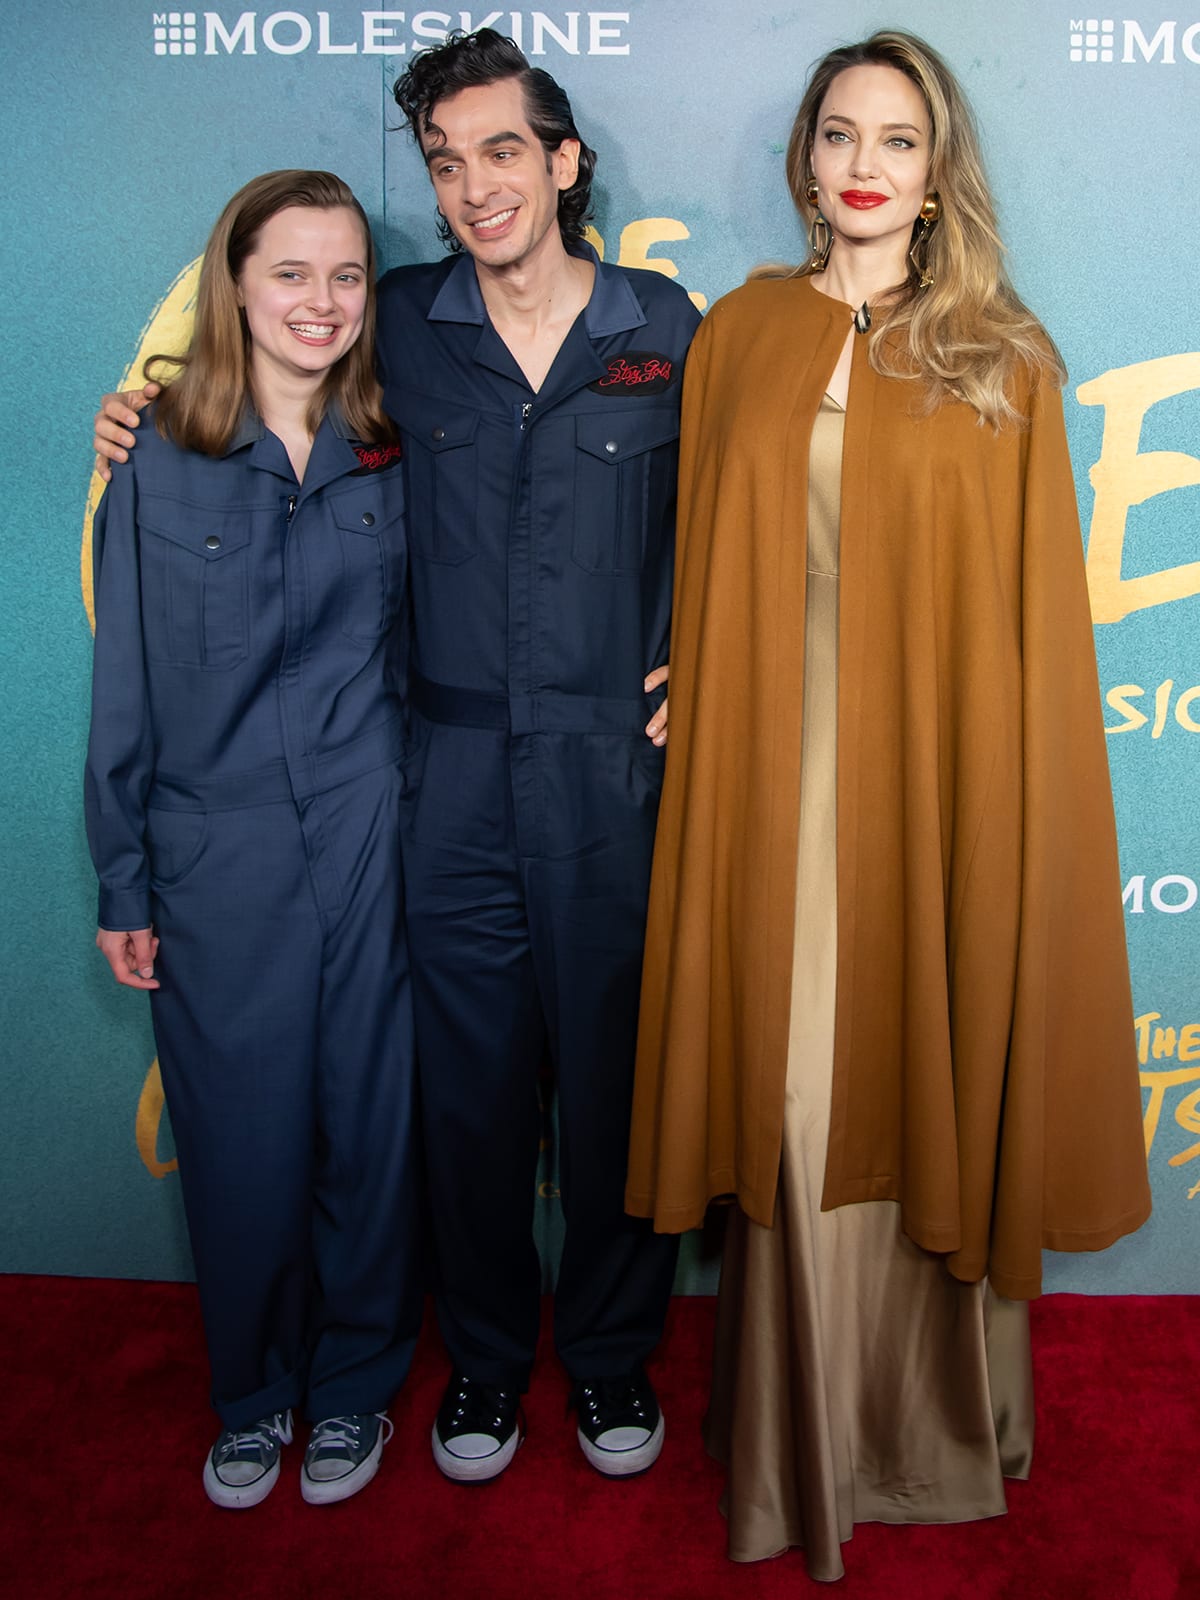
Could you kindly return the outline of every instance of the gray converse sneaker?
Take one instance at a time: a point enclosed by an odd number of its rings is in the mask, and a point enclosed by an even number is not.
[[[315,1424],[306,1450],[301,1476],[302,1499],[311,1504],[329,1504],[349,1498],[368,1484],[377,1472],[384,1444],[392,1436],[392,1425],[384,1413],[349,1415],[325,1419]]]
[[[203,1476],[204,1488],[211,1501],[225,1508],[246,1508],[259,1504],[273,1489],[279,1476],[281,1448],[293,1439],[291,1410],[262,1419],[244,1429],[223,1429],[206,1460]]]

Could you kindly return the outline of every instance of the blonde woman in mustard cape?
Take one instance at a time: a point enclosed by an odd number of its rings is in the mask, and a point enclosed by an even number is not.
[[[729,1464],[730,1554],[749,1560],[802,1544],[812,1577],[836,1578],[855,1521],[956,1521],[1003,1512],[1002,1474],[1025,1475],[1033,1441],[1025,1300],[1041,1292],[1041,1249],[1099,1250],[1137,1227],[1150,1210],[1114,825],[1076,504],[1053,347],[995,267],[978,322],[991,364],[955,350],[953,316],[940,316],[930,275],[970,304],[991,216],[966,109],[946,68],[921,41],[890,33],[826,58],[800,110],[788,160],[794,194],[817,204],[832,241],[825,268],[753,280],[712,308],[693,343],[685,383],[672,667],[671,741],[651,892],[627,1206],[668,1232],[696,1226],[714,1197],[736,1197],[723,1270],[709,1447]]]

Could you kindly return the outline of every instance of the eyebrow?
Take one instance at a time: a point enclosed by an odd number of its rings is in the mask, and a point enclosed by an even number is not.
[[[901,122],[882,124],[882,130],[890,132],[899,131],[910,131],[921,135],[921,130],[915,124]],[[835,113],[830,113],[823,119],[823,123],[838,122],[854,128],[858,127],[854,119]]]
[[[306,260],[286,258],[272,263],[270,271],[280,267],[310,267],[311,263]],[[334,271],[340,271],[350,268],[365,271],[363,264],[355,260],[350,260],[336,264]]]
[[[484,150],[493,149],[503,145],[515,144],[528,148],[528,141],[513,129],[491,135],[479,142],[477,148]],[[429,148],[424,154],[427,166],[436,160],[459,158],[459,153],[445,143]]]

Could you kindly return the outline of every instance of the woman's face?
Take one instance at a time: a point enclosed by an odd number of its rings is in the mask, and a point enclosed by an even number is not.
[[[361,334],[367,298],[366,243],[360,217],[346,206],[327,209],[297,206],[280,210],[264,224],[238,278],[238,299],[244,310],[252,344],[252,366],[257,380],[302,379],[325,374],[350,348]]]
[[[847,68],[832,81],[819,110],[812,149],[813,170],[819,190],[818,205],[836,238],[855,243],[882,242],[894,238],[898,249],[908,250],[912,227],[928,191],[931,139],[930,119],[922,93],[908,77],[894,67],[872,64]]]

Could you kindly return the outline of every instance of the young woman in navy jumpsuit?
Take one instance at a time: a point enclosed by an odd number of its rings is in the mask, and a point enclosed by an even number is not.
[[[95,521],[96,647],[86,799],[89,838],[101,886],[98,942],[119,982],[148,990],[192,1243],[221,1434],[204,1464],[205,1491],[220,1506],[252,1506],[273,1489],[296,1407],[314,1424],[300,1478],[306,1501],[343,1500],[373,1477],[389,1426],[382,1412],[407,1373],[420,1316],[411,1011],[399,857],[406,552],[399,453],[372,370],[375,265],[367,220],[350,191],[331,174],[291,171],[255,178],[226,207],[205,252],[192,348],[130,464],[118,467]]]

